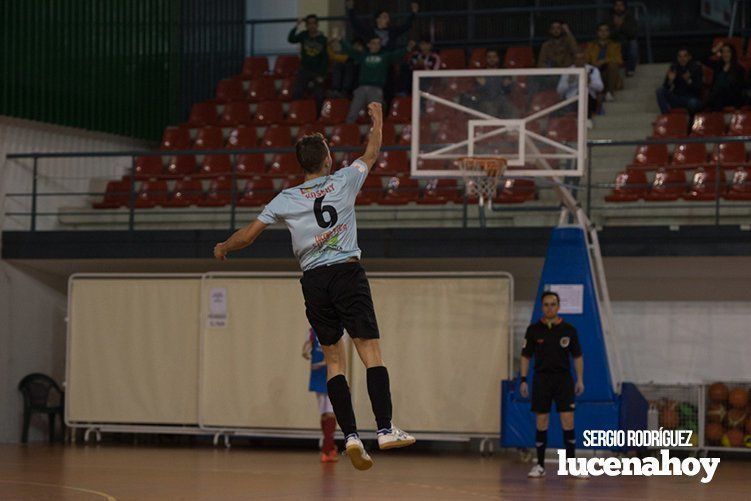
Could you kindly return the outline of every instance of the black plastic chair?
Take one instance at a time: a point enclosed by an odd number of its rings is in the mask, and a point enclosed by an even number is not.
[[[55,418],[59,413],[62,428],[64,431],[64,393],[56,382],[49,376],[39,373],[33,373],[24,377],[20,382],[18,388],[23,393],[24,403],[24,412],[22,436],[21,443],[27,443],[30,424],[32,414],[39,413],[47,414],[49,421],[49,442],[53,444],[55,435]]]

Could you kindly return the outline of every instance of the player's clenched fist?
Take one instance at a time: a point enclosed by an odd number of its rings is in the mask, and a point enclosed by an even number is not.
[[[380,124],[382,120],[382,105],[377,102],[372,102],[368,104],[368,113],[372,120],[374,124]]]

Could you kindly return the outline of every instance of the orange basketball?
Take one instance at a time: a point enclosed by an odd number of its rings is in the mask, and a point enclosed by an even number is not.
[[[728,390],[727,386],[723,383],[718,382],[712,384],[709,388],[709,397],[712,402],[725,402],[728,398]]]
[[[668,429],[675,429],[679,424],[679,416],[674,406],[670,406],[664,408],[659,415],[659,422],[661,427]]]
[[[729,392],[728,401],[731,407],[738,409],[745,409],[748,404],[748,398],[749,398],[747,390],[740,388],[735,388]]]
[[[729,429],[726,433],[722,438],[722,445],[728,447],[739,447],[743,446],[744,442],[744,436],[742,431],[737,429]]]
[[[716,423],[720,423],[724,421],[727,412],[724,404],[718,402],[714,402],[709,405],[706,415],[707,421]]]
[[[724,430],[721,424],[715,422],[711,422],[706,424],[705,433],[706,440],[708,444],[713,445],[719,444],[724,434]]]
[[[727,427],[732,428],[743,429],[746,419],[746,413],[745,409],[732,408],[728,411],[727,416]]]

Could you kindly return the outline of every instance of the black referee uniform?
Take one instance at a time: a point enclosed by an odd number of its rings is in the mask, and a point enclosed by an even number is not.
[[[543,320],[530,325],[527,330],[521,355],[529,359],[534,358],[534,375],[531,394],[531,410],[536,413],[546,414],[550,412],[552,402],[555,401],[558,412],[569,412],[574,411],[575,405],[574,381],[570,371],[570,357],[577,358],[582,356],[577,330],[570,324],[559,318],[558,322],[547,323]]]

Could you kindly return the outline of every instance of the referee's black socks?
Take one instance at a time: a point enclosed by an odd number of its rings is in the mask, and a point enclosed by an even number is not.
[[[547,443],[547,430],[537,430],[536,433],[535,443],[537,454],[538,465],[543,468],[545,467],[545,455]]]
[[[388,433],[391,431],[392,407],[389,378],[387,369],[383,366],[375,366],[367,369],[367,383],[368,391],[379,434],[384,433]]]
[[[574,428],[570,430],[563,430],[564,446],[565,444],[566,456],[567,458],[571,458],[575,457],[576,440]]]
[[[328,380],[327,384],[328,396],[333,408],[338,423],[345,437],[357,433],[356,422],[351,399],[351,394],[345,376],[341,374]]]

